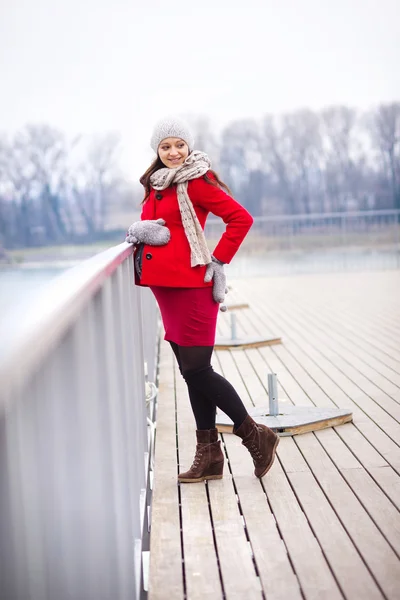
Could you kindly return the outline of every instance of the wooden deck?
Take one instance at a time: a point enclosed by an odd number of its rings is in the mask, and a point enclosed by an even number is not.
[[[213,366],[231,381],[248,407],[267,405],[267,373],[277,372],[280,398],[294,404],[351,408],[355,421],[336,428],[281,439],[275,465],[261,482],[253,476],[251,459],[234,434],[221,434],[227,458],[223,480],[177,486],[177,472],[190,466],[195,448],[194,423],[186,390],[167,344],[162,342],[150,556],[149,600],[240,599],[296,600],[305,599],[400,599],[400,271],[319,275],[232,281],[232,299],[248,302],[251,308],[237,312],[238,328],[242,334],[282,336],[282,344],[247,350],[216,351]],[[226,334],[230,317],[220,313],[219,334]]]

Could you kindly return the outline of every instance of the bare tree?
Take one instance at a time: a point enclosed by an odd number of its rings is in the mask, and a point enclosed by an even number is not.
[[[298,212],[311,213],[315,208],[322,191],[319,187],[321,164],[321,155],[322,143],[320,131],[320,120],[316,112],[305,109],[283,116],[282,133],[283,142],[286,149],[286,161],[292,179],[293,191],[295,190]]]
[[[212,168],[218,171],[220,164],[220,145],[216,135],[215,134],[215,128],[208,117],[204,116],[199,116],[196,118],[191,118],[189,121],[194,132],[195,144],[195,149],[207,153],[212,163]]]
[[[87,229],[90,234],[104,230],[107,209],[111,202],[114,191],[120,176],[116,164],[116,160],[120,142],[119,137],[115,134],[107,134],[90,141],[87,153],[76,170],[72,181],[71,190],[77,206],[85,222]]]
[[[33,244],[33,236],[32,229],[34,225],[35,218],[35,214],[32,197],[34,183],[24,157],[16,149],[13,141],[3,138],[0,148],[0,173],[2,184],[2,195],[4,200],[3,209],[3,215],[7,215],[7,224],[8,236],[12,239],[18,239],[22,245],[29,246]]]
[[[27,181],[29,185],[28,195],[31,202],[35,202],[36,206],[41,212],[41,223],[45,229],[47,240],[60,241],[65,239],[67,231],[64,219],[62,190],[65,183],[67,168],[66,164],[68,149],[66,140],[63,133],[46,125],[28,125],[19,133],[15,137],[13,143],[13,156],[19,172],[18,177],[19,181]]]
[[[325,167],[325,181],[326,191],[332,210],[345,210],[349,208],[362,208],[364,196],[368,195],[367,184],[368,175],[367,170],[367,149],[365,145],[365,134],[361,127],[362,123],[358,113],[355,109],[344,106],[334,106],[321,112],[323,140],[323,152]]]
[[[247,119],[233,122],[224,129],[222,133],[220,160],[220,167],[224,180],[232,187],[233,191],[254,216],[262,214],[262,210],[264,191],[264,174],[262,168],[261,134],[259,125],[253,120]]]
[[[388,104],[381,104],[370,116],[370,121],[373,140],[380,154],[387,183],[391,194],[393,205],[396,208],[400,208],[400,101]]]
[[[292,214],[296,212],[296,198],[293,187],[287,154],[287,146],[286,141],[282,135],[279,120],[272,115],[267,115],[264,120],[263,125],[263,135],[261,144],[263,165],[268,171],[275,186],[276,196],[282,203],[282,207],[275,209],[280,213],[287,213]]]

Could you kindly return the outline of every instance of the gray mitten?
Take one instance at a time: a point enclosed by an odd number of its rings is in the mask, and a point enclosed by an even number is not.
[[[205,275],[204,282],[208,282],[213,281],[213,297],[215,302],[219,303],[223,303],[225,298],[226,288],[226,277],[224,271],[224,264],[213,256],[212,255],[212,260],[207,266]]]
[[[146,220],[135,222],[129,227],[125,242],[136,244],[141,243],[154,246],[161,246],[167,244],[171,238],[170,231],[165,225],[165,220],[160,218],[156,220]]]

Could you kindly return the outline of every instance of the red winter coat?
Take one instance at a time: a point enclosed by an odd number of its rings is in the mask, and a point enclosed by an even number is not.
[[[142,274],[139,282],[136,274],[136,283],[145,286],[181,287],[196,288],[211,286],[212,282],[204,283],[206,266],[190,267],[190,247],[183,227],[177,197],[176,185],[172,185],[164,190],[158,191],[152,189],[149,197],[144,204],[140,220],[145,220],[163,218],[172,235],[170,241],[165,246],[153,246],[145,245],[142,257]],[[251,226],[253,222],[253,218],[243,206],[233,199],[220,188],[209,183],[203,177],[188,181],[188,194],[203,230],[209,212],[221,218],[227,224],[226,229],[212,253],[216,258],[224,263],[229,263],[237,251]],[[155,197],[162,196],[161,200]]]

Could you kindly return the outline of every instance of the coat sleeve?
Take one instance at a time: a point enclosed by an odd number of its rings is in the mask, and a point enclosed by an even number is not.
[[[195,188],[195,193],[193,199],[197,205],[210,212],[223,220],[226,225],[226,229],[214,250],[213,254],[216,258],[224,263],[230,263],[240,246],[253,223],[253,218],[245,208],[220,188],[209,183],[202,177],[192,181]],[[212,174],[208,174],[210,178]]]

